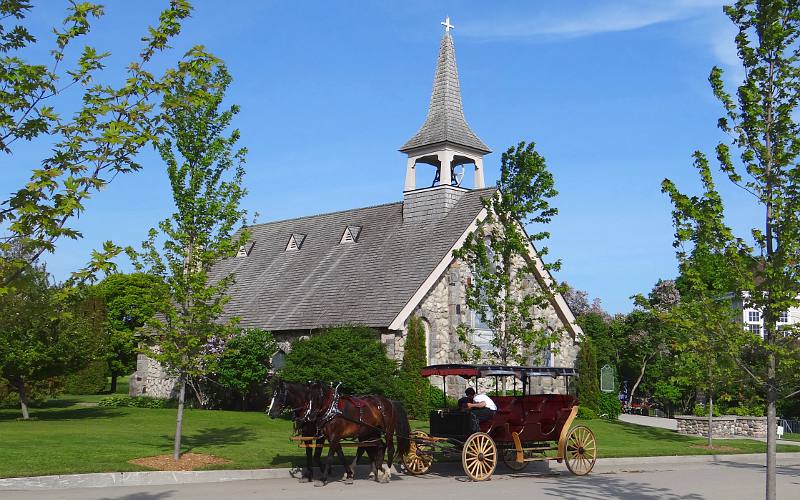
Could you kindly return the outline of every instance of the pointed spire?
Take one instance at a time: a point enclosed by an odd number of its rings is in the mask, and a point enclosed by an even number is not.
[[[487,153],[492,151],[476,136],[467,123],[463,112],[453,39],[450,33],[449,17],[445,22],[445,33],[441,41],[428,113],[426,120],[418,132],[400,148],[401,152],[438,143],[447,142],[469,147],[479,151]]]

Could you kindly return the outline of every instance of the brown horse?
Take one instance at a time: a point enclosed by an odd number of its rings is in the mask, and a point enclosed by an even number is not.
[[[322,472],[322,480],[314,482],[316,487],[326,485],[330,469],[332,456],[336,452],[343,461],[341,440],[349,438],[356,439],[363,445],[367,445],[367,452],[371,458],[376,482],[389,482],[390,469],[396,454],[401,458],[408,453],[410,445],[409,437],[410,427],[404,407],[401,403],[392,401],[380,395],[354,396],[338,396],[338,386],[318,391],[314,390],[311,395],[313,408],[325,408],[324,412],[317,413],[315,422],[320,435],[329,442],[329,450]],[[352,481],[353,471],[345,462],[346,481]],[[388,472],[383,473],[383,463],[385,453]],[[395,436],[398,442],[398,449],[393,448]],[[381,439],[385,438],[385,447]],[[359,448],[359,457],[363,448]]]
[[[312,388],[312,383],[303,384],[276,380],[274,393],[267,412],[271,418],[275,418],[285,411],[290,411],[294,424],[296,433],[303,436],[317,436],[317,430],[315,421],[319,413],[319,407],[315,410],[312,399],[319,399],[320,396],[312,397],[313,394],[319,391],[320,387]],[[306,465],[301,474],[300,482],[310,482],[313,478],[313,469],[312,452],[319,468],[322,469],[321,458],[322,446],[324,439],[320,438],[315,441],[317,447],[313,449],[306,446]],[[342,454],[342,461],[344,466],[344,458]]]

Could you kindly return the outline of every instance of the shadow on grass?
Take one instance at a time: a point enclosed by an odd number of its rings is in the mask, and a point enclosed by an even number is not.
[[[100,500],[157,500],[169,498],[173,496],[176,492],[175,490],[165,491],[166,492],[155,493],[139,492],[121,496],[111,497],[105,497]]]
[[[191,434],[182,437],[182,447],[185,453],[193,450],[198,447],[207,447],[226,446],[242,444],[248,441],[255,439],[255,433],[251,428],[239,426],[240,427],[210,428],[206,428]],[[173,443],[173,436],[162,436],[163,439],[169,443]]]
[[[73,420],[100,418],[114,418],[122,415],[122,412],[112,408],[88,407],[75,407],[70,409],[50,411],[33,409],[30,416],[39,421],[50,421]],[[18,419],[21,415],[19,412],[7,411],[2,411],[0,414],[0,421],[10,421]]]

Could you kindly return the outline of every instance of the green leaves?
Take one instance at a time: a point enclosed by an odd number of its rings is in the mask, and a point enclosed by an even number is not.
[[[188,51],[177,67],[167,71],[158,121],[163,125],[163,136],[155,140],[156,147],[165,163],[176,211],[151,231],[140,252],[128,251],[139,269],[159,278],[169,291],[158,305],[158,315],[147,322],[156,344],[147,353],[184,379],[188,375],[203,375],[215,365],[225,345],[237,330],[237,318],[223,317],[224,307],[229,299],[225,294],[234,281],[234,275],[225,271],[212,275],[213,265],[233,256],[250,235],[245,228],[236,229],[247,213],[238,207],[246,191],[243,187],[245,150],[236,148],[238,133],[235,129],[225,136],[238,107],[222,108],[222,102],[231,78],[223,62],[198,46]]]
[[[474,345],[470,329],[466,325],[459,329],[460,340],[466,345],[461,354],[466,359],[491,357],[506,363],[510,362],[525,363],[542,357],[560,337],[560,331],[546,320],[541,312],[550,307],[550,301],[558,288],[549,276],[548,271],[559,268],[560,262],[545,264],[534,254],[534,243],[550,236],[543,230],[528,235],[524,228],[526,224],[545,225],[557,214],[557,209],[550,206],[549,199],[557,195],[552,175],[548,170],[544,159],[535,149],[533,143],[520,142],[516,147],[509,148],[502,156],[501,173],[496,192],[483,202],[487,216],[468,237],[462,247],[454,252],[455,257],[465,262],[470,270],[473,285],[466,290],[466,303],[494,333],[491,344],[495,350],[490,353],[483,352]],[[543,246],[538,253],[540,257],[547,254],[547,248]]]
[[[8,293],[26,265],[36,262],[44,252],[53,252],[60,238],[81,238],[81,234],[69,225],[70,221],[84,211],[86,200],[118,175],[141,169],[135,158],[144,145],[154,140],[160,129],[159,117],[152,113],[152,100],[167,83],[142,67],[153,55],[166,47],[166,41],[180,32],[180,22],[190,14],[189,4],[175,0],[161,15],[159,24],[151,29],[139,60],[130,63],[127,79],[119,86],[92,84],[94,77],[104,70],[103,61],[109,54],[86,45],[71,65],[65,58],[67,48],[91,30],[93,22],[103,15],[103,7],[89,3],[70,2],[62,27],[54,29],[54,48],[50,53],[51,61],[30,62],[25,58],[26,50],[39,43],[22,24],[9,29],[0,25],[0,112],[0,151],[10,154],[15,141],[47,136],[54,142],[50,155],[42,159],[38,168],[34,168],[29,182],[0,203],[1,251],[8,251],[13,245],[22,249],[16,262],[4,261],[0,267],[0,293]],[[28,1],[5,0],[0,3],[0,11],[4,23],[11,18],[24,22],[31,7]],[[57,110],[49,102],[75,85],[82,87],[81,104],[74,109]],[[86,279],[93,269],[110,268],[110,259],[117,251],[114,247],[93,253],[91,264],[77,274]]]

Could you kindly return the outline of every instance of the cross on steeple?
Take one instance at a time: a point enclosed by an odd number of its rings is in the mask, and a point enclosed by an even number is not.
[[[450,20],[448,15],[445,20],[439,24],[444,25],[446,33],[450,31],[450,30],[454,28],[454,26],[450,24]]]

